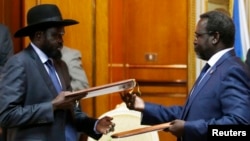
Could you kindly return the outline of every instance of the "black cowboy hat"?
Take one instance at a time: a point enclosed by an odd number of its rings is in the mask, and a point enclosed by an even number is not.
[[[27,20],[28,26],[25,27],[18,30],[14,35],[14,37],[18,37],[29,36],[31,33],[36,31],[40,29],[44,29],[55,26],[67,26],[71,25],[78,24],[78,21],[70,19],[62,19],[62,16],[59,9],[56,5],[50,4],[43,4],[35,6],[29,10],[27,16]]]

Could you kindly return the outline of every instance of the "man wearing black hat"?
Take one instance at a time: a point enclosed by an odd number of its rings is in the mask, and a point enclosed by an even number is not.
[[[69,19],[63,19],[57,6],[49,4],[45,4],[36,6],[30,9],[27,16],[27,26],[19,30],[15,33],[15,37],[20,37],[29,36],[31,42],[27,48],[10,58],[3,69],[2,78],[0,81],[0,124],[5,130],[5,137],[6,141],[77,141],[77,132],[84,132],[88,135],[98,140],[103,135],[114,129],[114,123],[112,123],[112,117],[105,117],[99,120],[89,117],[79,109],[79,107],[74,105],[74,100],[64,96],[71,91],[69,71],[66,65],[61,59],[61,54],[60,50],[63,46],[64,25],[65,26],[73,25],[78,23],[77,21]]]

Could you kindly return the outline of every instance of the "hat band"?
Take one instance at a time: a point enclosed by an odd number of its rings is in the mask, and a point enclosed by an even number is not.
[[[47,18],[34,22],[36,23],[29,23],[29,25],[38,24],[45,22],[54,22],[63,21],[61,16],[56,16],[54,17]]]

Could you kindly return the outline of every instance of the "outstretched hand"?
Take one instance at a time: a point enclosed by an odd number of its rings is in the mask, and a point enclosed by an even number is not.
[[[177,137],[181,137],[183,135],[184,131],[184,127],[185,121],[184,120],[180,120],[179,119],[172,121],[170,124],[170,126],[167,131],[168,131]]]
[[[136,93],[130,93],[126,91],[120,93],[121,98],[125,103],[128,109],[133,110],[142,111],[144,108],[145,107],[144,102]]]
[[[98,120],[96,128],[97,131],[102,134],[109,134],[107,133],[112,132],[114,131],[115,123],[112,122],[113,118],[108,116],[106,116]]]

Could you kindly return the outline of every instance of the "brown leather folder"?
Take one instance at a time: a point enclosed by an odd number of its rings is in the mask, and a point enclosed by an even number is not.
[[[112,93],[124,91],[133,89],[136,85],[136,83],[135,79],[127,79],[125,80],[124,80],[107,84],[94,87],[93,87],[86,89],[81,90],[66,94],[66,97],[72,97],[76,99],[87,98],[99,96],[106,94],[110,94]]]
[[[139,128],[131,130],[129,130],[117,133],[111,135],[112,138],[120,138],[132,136],[145,133],[154,131],[158,131],[163,130],[169,128],[170,124],[170,122],[167,123],[159,124],[151,126]]]

